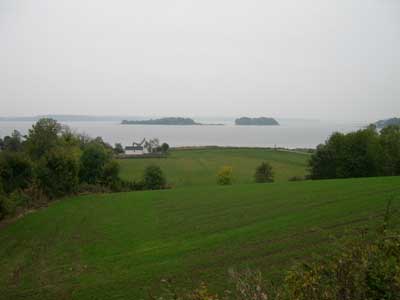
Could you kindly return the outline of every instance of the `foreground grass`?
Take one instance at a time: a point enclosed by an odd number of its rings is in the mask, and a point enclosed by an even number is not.
[[[233,166],[234,178],[234,184],[246,183],[250,183],[254,181],[254,173],[257,166],[263,161],[268,161],[272,166],[275,173],[275,177],[276,181],[286,181],[291,177],[295,176],[304,177],[306,174],[306,167],[309,154],[284,151],[279,151],[263,149],[239,149],[216,149],[194,150],[176,150],[172,151],[167,158],[152,159],[148,158],[144,159],[130,159],[120,160],[122,178],[129,180],[135,180],[140,179],[146,166],[150,164],[155,164],[160,166],[165,173],[169,183],[176,187],[202,185],[216,185],[216,173],[224,165]]]
[[[197,284],[199,280],[211,282],[214,289],[220,290],[225,287],[227,270],[232,267],[239,268],[249,267],[261,269],[269,278],[279,278],[285,269],[298,260],[308,259],[311,253],[328,253],[333,251],[331,235],[342,235],[347,228],[354,229],[381,223],[388,199],[393,199],[393,209],[400,209],[400,177],[296,182],[288,183],[238,185],[230,187],[199,187],[162,191],[138,192],[79,197],[63,200],[35,213],[28,215],[0,231],[0,299],[142,299],[150,287],[156,289],[161,278],[173,278],[182,286],[189,287]]]

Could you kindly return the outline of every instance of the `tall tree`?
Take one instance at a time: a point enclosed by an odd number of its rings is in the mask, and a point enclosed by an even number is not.
[[[37,123],[33,125],[29,132],[26,142],[27,150],[30,155],[34,160],[39,159],[45,154],[55,147],[59,144],[59,134],[61,133],[62,129],[61,125],[55,120],[48,118],[41,118]]]

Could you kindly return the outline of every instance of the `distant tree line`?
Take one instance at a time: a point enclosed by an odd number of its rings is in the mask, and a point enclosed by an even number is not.
[[[356,177],[389,176],[400,175],[400,126],[391,125],[384,128],[379,132],[374,125],[370,125],[368,128],[345,134],[341,133],[335,133],[323,144],[319,145],[309,161],[309,178],[314,179],[347,178]]]
[[[39,206],[51,200],[73,194],[112,191],[124,191],[161,188],[165,188],[165,180],[161,170],[156,167],[146,170],[142,180],[135,182],[129,182],[122,180],[119,176],[120,167],[113,154],[120,151],[106,143],[99,137],[93,139],[87,136],[74,133],[67,127],[63,126],[53,119],[43,118],[33,125],[26,136],[22,136],[18,131],[14,130],[11,135],[0,140],[0,219],[6,215],[14,212],[19,207]]]

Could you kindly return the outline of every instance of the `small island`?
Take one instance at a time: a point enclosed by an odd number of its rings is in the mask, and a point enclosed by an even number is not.
[[[382,120],[380,120],[374,123],[374,126],[375,124],[377,128],[383,128],[392,125],[400,125],[400,118],[395,117],[393,118]]]
[[[280,124],[273,118],[262,117],[256,118],[242,117],[235,120],[235,125],[239,125],[242,126],[246,125],[246,126],[250,125],[257,126],[275,126]]]
[[[175,117],[169,117],[165,118],[156,119],[144,120],[123,120],[121,124],[126,125],[201,125],[200,123],[196,123],[193,119],[189,118]]]

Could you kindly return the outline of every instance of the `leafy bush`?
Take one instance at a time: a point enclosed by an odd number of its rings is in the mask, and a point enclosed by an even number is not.
[[[273,182],[274,180],[274,176],[272,167],[269,163],[265,162],[262,162],[256,169],[256,171],[254,176],[255,180],[255,182],[260,183]]]
[[[150,189],[153,190],[158,189],[162,189],[165,187],[166,183],[166,179],[160,167],[155,165],[149,165],[144,169],[143,183],[146,189]]]
[[[0,149],[2,150],[15,152],[20,151],[22,150],[23,146],[22,136],[20,132],[16,130],[14,130],[11,135],[12,136],[5,136],[3,140],[0,139]]]
[[[168,152],[170,147],[169,144],[165,143],[164,142],[161,146],[160,150],[162,151],[160,152],[166,153]]]
[[[217,183],[220,185],[231,185],[233,181],[233,168],[230,166],[223,166],[219,171],[217,175]]]
[[[36,179],[39,187],[51,198],[64,196],[75,192],[78,186],[79,180],[78,173],[79,175],[79,160],[71,153],[62,149],[53,149],[46,153],[37,164],[35,170]]]
[[[15,206],[11,199],[4,194],[0,194],[0,220],[1,220],[6,216],[12,214],[15,208]]]
[[[114,147],[114,153],[117,154],[123,154],[124,152],[124,150],[121,144],[120,143],[116,143]]]
[[[85,182],[91,184],[95,184],[100,183],[103,178],[105,165],[111,160],[111,155],[104,146],[100,143],[95,142],[91,142],[85,146],[80,160],[81,161],[80,172],[79,176],[81,182]]]
[[[120,180],[119,175],[120,168],[119,163],[115,160],[111,160],[104,165],[103,171],[101,175],[101,181],[100,179],[101,184],[107,186],[112,187],[116,187],[119,183]]]
[[[24,189],[29,186],[32,180],[32,164],[30,160],[23,153],[17,152],[2,151],[0,154],[0,181],[4,191],[7,194],[19,189]]]

